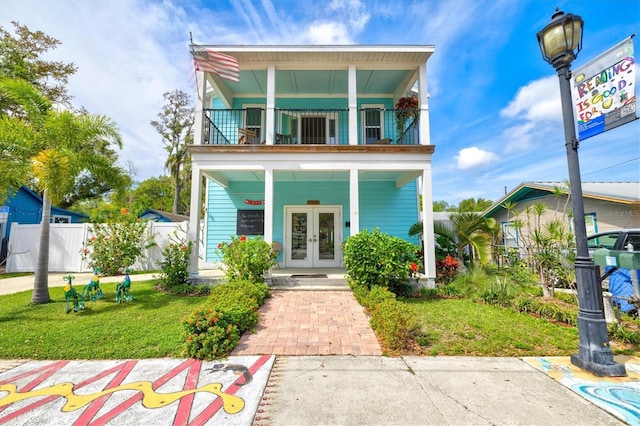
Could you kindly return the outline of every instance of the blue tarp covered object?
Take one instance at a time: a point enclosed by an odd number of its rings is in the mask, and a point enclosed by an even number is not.
[[[631,277],[631,270],[619,268],[609,278],[609,292],[613,295],[612,300],[614,304],[619,307],[621,311],[628,312],[635,307],[626,300],[632,297],[634,293]],[[640,279],[640,271],[635,271],[638,275]],[[606,268],[607,272],[611,269],[610,267]]]

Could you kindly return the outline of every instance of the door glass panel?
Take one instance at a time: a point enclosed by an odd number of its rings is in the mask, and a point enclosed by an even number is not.
[[[305,144],[325,144],[326,139],[325,118],[323,117],[302,117],[301,125],[302,125],[301,133],[302,143]]]
[[[331,260],[335,259],[334,228],[334,213],[319,213],[318,216],[319,258],[323,260]]]
[[[307,224],[308,222],[307,213],[292,213],[292,233],[291,256],[292,260],[305,260],[307,257],[307,233],[308,228]]]

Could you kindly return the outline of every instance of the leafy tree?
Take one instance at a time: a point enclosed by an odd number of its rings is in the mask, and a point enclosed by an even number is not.
[[[47,98],[52,102],[61,104],[69,107],[71,98],[67,92],[66,85],[68,81],[68,77],[76,72],[77,68],[73,63],[65,63],[61,61],[53,61],[41,59],[42,55],[57,47],[62,42],[52,37],[47,35],[41,31],[31,31],[28,27],[12,21],[15,35],[0,26],[0,77],[24,80],[34,86]]]
[[[490,200],[486,200],[482,198],[478,198],[477,200],[473,198],[469,198],[463,200],[459,202],[457,209],[458,212],[481,212],[485,210],[490,207],[494,203]]]
[[[450,209],[455,207],[448,204],[448,202],[441,200],[443,201],[434,201],[433,204],[433,211],[436,212],[442,212],[451,211]]]
[[[131,192],[131,210],[139,213],[147,209],[154,209],[164,211],[172,211],[175,191],[174,182],[172,178],[167,176],[151,177],[143,181]],[[178,210],[182,211],[182,207]]]
[[[169,171],[174,181],[174,192],[173,203],[171,211],[176,215],[179,211],[179,195],[182,188],[189,184],[190,172],[187,176],[184,169],[190,162],[190,156],[187,147],[193,140],[194,108],[189,96],[183,91],[177,89],[171,92],[162,94],[166,102],[158,116],[160,120],[154,120],[150,123],[162,136],[164,145],[168,155],[165,165]]]

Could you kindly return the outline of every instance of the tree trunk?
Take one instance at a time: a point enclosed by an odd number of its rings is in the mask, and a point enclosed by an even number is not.
[[[539,272],[539,277],[543,293],[543,298],[553,298],[553,292],[551,287],[549,284],[549,280],[545,273],[544,273],[541,268]]]
[[[49,245],[50,227],[51,205],[51,201],[46,190],[43,193],[43,206],[39,250],[36,265],[33,294],[31,302],[35,304],[40,304],[49,303],[50,299],[48,284],[48,277]]]
[[[179,199],[180,189],[180,185],[179,170],[174,176],[174,196],[172,209],[172,213],[174,214],[178,214]]]

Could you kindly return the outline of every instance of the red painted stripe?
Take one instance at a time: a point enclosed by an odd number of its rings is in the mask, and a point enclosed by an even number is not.
[[[216,398],[213,402],[194,419],[188,426],[198,426],[203,425],[208,421],[219,411],[222,406],[222,398]],[[271,356],[272,355],[262,355],[248,370],[252,376],[264,365]],[[231,395],[235,394],[244,384],[244,378],[241,376],[233,382],[224,392]]]
[[[191,394],[181,398],[179,404],[173,425],[186,425],[189,419],[195,394]],[[189,369],[183,390],[191,390],[196,388],[199,378],[201,366],[202,365],[201,361],[196,361]]]
[[[41,372],[45,374],[40,374],[36,379],[30,382],[21,389],[15,389],[19,392],[29,392],[48,378],[66,365],[69,361],[58,361],[24,373],[3,381],[0,384],[5,384],[12,383],[23,378],[35,375]],[[23,414],[48,403],[59,397],[57,396],[50,396],[26,406],[19,410],[0,418],[0,423],[8,422]],[[4,411],[8,406],[0,407],[0,412]]]
[[[141,392],[138,393],[103,415],[90,424],[98,426],[105,424],[138,402],[142,400],[143,396]],[[180,373],[191,366],[197,360],[191,359],[187,359],[181,364],[158,379],[151,384],[154,390],[163,385]]]
[[[138,360],[131,360],[123,364],[121,364],[103,372],[97,376],[86,380],[74,386],[73,390],[78,389],[109,375],[116,371],[119,373],[108,383],[104,389],[109,389],[119,386],[130,373],[137,364]],[[111,396],[113,394],[107,394],[91,402],[74,423],[74,425],[82,426],[90,423],[91,421]]]
[[[64,367],[70,361],[59,361],[51,364],[46,365],[34,370],[29,371],[0,382],[0,384],[5,384],[12,383],[25,377],[31,376],[35,375],[40,372],[44,371],[48,372],[39,376],[39,378],[31,382],[19,391],[30,391],[60,369]]]

